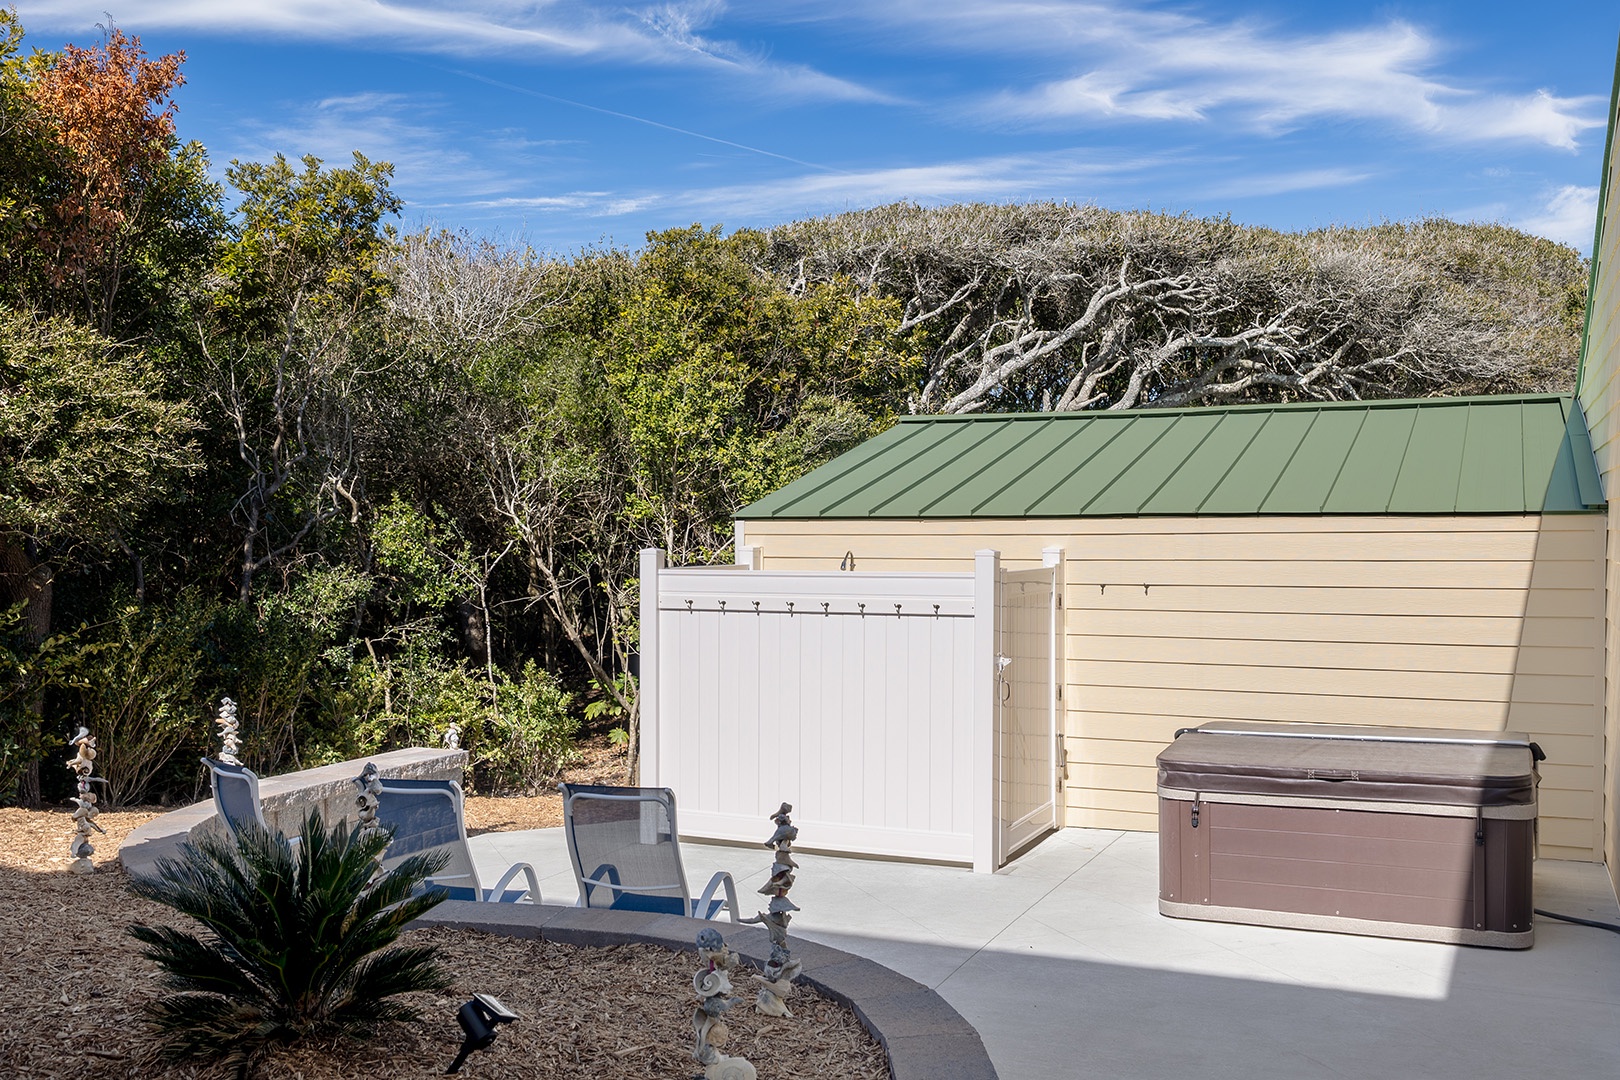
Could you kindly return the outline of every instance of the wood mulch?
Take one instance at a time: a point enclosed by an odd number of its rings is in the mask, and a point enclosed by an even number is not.
[[[263,1080],[353,1080],[441,1075],[461,1042],[454,1012],[474,991],[493,994],[523,1017],[503,1028],[492,1047],[471,1057],[461,1072],[471,1078],[593,1077],[614,1080],[692,1077],[700,1071],[689,1056],[695,956],[645,946],[584,949],[441,928],[411,931],[402,940],[436,945],[457,983],[451,991],[406,997],[424,1016],[417,1024],[385,1024],[363,1040],[313,1042],[272,1052],[254,1071]],[[157,1040],[142,1023],[142,1007],[159,995],[156,970],[124,930],[131,923],[161,924],[176,919],[169,910],[129,894],[116,859],[118,844],[132,829],[163,812],[152,808],[102,812],[98,820],[108,834],[94,836],[96,873],[82,876],[68,870],[72,821],[66,811],[0,808],[0,1077],[79,1078],[86,1080],[222,1080],[226,1073],[213,1065],[170,1065],[159,1058]],[[758,1016],[749,1005],[756,982],[746,973],[734,981],[739,1004],[726,1015],[733,1032],[725,1050],[750,1058],[764,1080],[880,1080],[889,1076],[881,1049],[848,1010],[801,987],[790,1001],[793,1019]],[[561,823],[559,795],[467,799],[468,832],[536,828]],[[568,778],[577,782],[624,782],[614,754],[594,746]]]

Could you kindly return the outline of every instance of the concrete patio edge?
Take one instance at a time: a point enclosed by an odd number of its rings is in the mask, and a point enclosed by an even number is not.
[[[875,962],[816,942],[793,940],[794,954],[804,962],[800,981],[852,1009],[864,1027],[884,1047],[893,1080],[996,1080],[997,1075],[976,1029],[930,988]],[[762,929],[725,922],[707,922],[679,916],[531,904],[495,904],[448,900],[411,925],[477,930],[512,937],[536,938],[566,945],[597,947],[631,943],[651,944],[675,951],[696,952],[695,934],[706,925],[720,930],[731,948],[754,967],[762,967],[770,952],[769,936]]]

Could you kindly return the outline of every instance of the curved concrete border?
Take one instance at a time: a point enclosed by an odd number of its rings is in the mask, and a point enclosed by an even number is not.
[[[408,748],[332,765],[261,778],[259,788],[263,814],[267,827],[289,833],[296,832],[308,808],[318,806],[328,826],[348,819],[353,811],[356,793],[352,783],[367,761],[377,764],[381,776],[397,779],[461,779],[468,758],[467,751],[426,748]],[[133,876],[153,876],[158,859],[178,857],[181,845],[199,832],[218,828],[214,804],[211,798],[164,814],[133,830],[120,845],[119,858],[124,871]]]
[[[791,942],[795,956],[803,961],[802,981],[829,997],[851,1008],[868,1032],[884,1047],[893,1080],[996,1080],[997,1075],[977,1031],[933,990],[880,964],[831,947],[796,938]],[[677,951],[695,952],[696,931],[706,926],[720,930],[733,950],[757,968],[763,967],[771,948],[765,930],[721,921],[705,922],[680,916],[542,905],[444,901],[413,925],[473,929],[504,936],[541,939],[569,945],[601,947],[629,943],[653,944]]]

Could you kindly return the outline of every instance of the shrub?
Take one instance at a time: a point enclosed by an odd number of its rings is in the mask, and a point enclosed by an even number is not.
[[[527,660],[517,681],[502,679],[497,690],[497,709],[491,719],[491,729],[480,758],[496,786],[519,787],[532,793],[555,776],[572,752],[579,721],[569,712],[572,700],[554,675]]]
[[[441,901],[443,891],[415,892],[426,876],[443,867],[444,854],[414,856],[372,880],[389,837],[381,832],[366,837],[341,825],[328,832],[317,810],[303,821],[297,844],[261,828],[249,828],[235,839],[211,834],[183,848],[180,860],[160,860],[157,878],[132,880],[131,890],[200,922],[211,935],[206,939],[172,927],[133,925],[128,931],[146,946],[142,953],[164,970],[163,986],[178,991],[149,1005],[148,1017],[165,1036],[166,1050],[172,1058],[221,1057],[243,1077],[271,1041],[291,1042],[313,1035],[349,1033],[380,1021],[417,1019],[416,1011],[392,999],[400,993],[447,988],[451,983],[431,947],[391,947],[404,926]]]
[[[319,741],[311,744],[307,756],[316,764],[366,757],[388,749],[410,746],[440,746],[450,724],[458,726],[461,747],[468,751],[475,784],[482,789],[535,791],[555,776],[572,752],[579,721],[570,712],[573,700],[554,675],[528,660],[516,680],[496,671],[493,693],[484,673],[461,662],[449,660],[418,644],[381,659],[362,657],[323,691]]]
[[[101,649],[79,665],[78,680],[82,720],[99,739],[98,773],[107,780],[107,802],[114,807],[143,801],[161,770],[183,745],[206,746],[211,733],[207,718],[208,709],[199,686],[204,664],[200,645],[223,604],[205,598],[197,588],[182,590],[172,602],[139,607],[123,597],[115,601],[113,615],[99,632]]]

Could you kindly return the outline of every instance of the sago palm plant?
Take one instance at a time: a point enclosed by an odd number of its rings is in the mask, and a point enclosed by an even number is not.
[[[442,853],[414,856],[379,876],[377,858],[389,842],[386,834],[363,835],[340,826],[328,832],[317,810],[303,821],[298,842],[257,827],[234,837],[209,835],[183,847],[181,859],[160,861],[156,878],[133,880],[131,890],[194,919],[210,933],[204,937],[169,926],[132,925],[128,931],[147,946],[142,953],[164,970],[163,984],[175,992],[149,1005],[148,1016],[165,1037],[166,1051],[174,1058],[223,1056],[243,1077],[270,1041],[292,1042],[309,1035],[349,1032],[379,1021],[416,1019],[417,1012],[392,998],[405,992],[448,988],[451,982],[431,947],[391,947],[405,925],[442,900],[443,891],[414,892],[424,878],[445,865]]]

